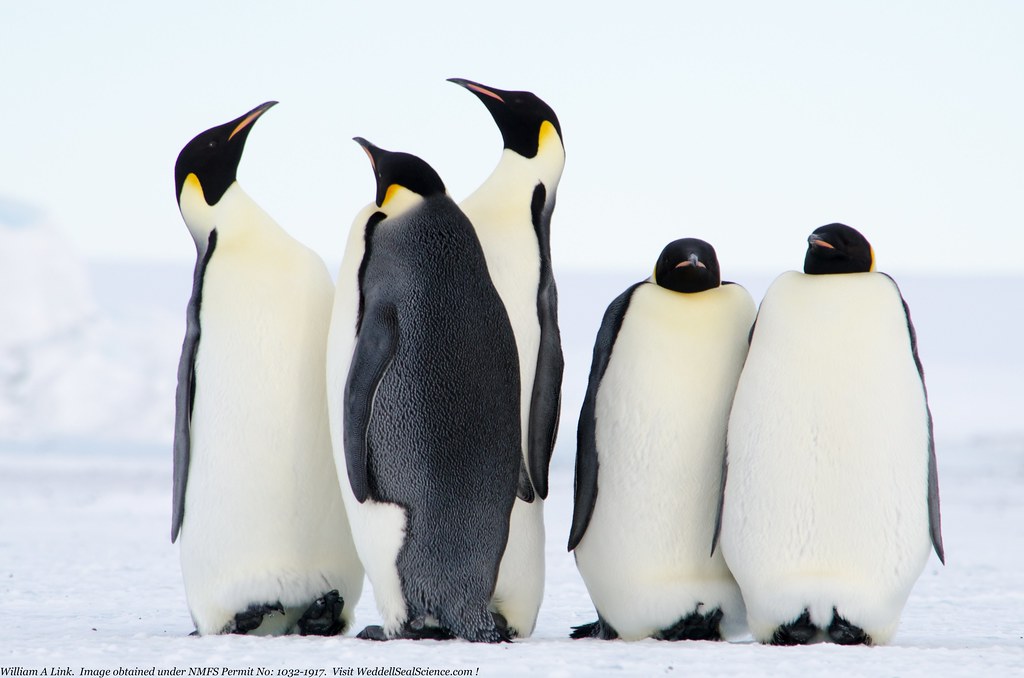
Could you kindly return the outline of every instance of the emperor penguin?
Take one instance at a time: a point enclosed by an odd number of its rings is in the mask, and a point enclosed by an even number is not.
[[[333,635],[349,626],[362,587],[363,569],[354,548],[334,468],[327,417],[324,358],[333,292],[332,281],[320,257],[292,238],[246,194],[236,180],[237,168],[251,127],[275,102],[267,102],[234,120],[199,134],[182,149],[175,166],[176,193],[181,214],[196,244],[197,258],[178,375],[174,440],[172,542],[178,540],[187,602],[198,633],[308,634]]]
[[[669,243],[660,254],[652,277],[629,287],[608,306],[597,335],[589,381],[579,421],[573,521],[568,545],[600,617],[597,622],[574,628],[573,637],[681,640],[719,640],[745,631],[745,611],[740,591],[720,553],[709,557],[708,546],[713,535],[721,481],[729,409],[747,350],[747,338],[756,310],[750,294],[738,284],[722,283],[715,249],[702,239],[686,238]]]
[[[557,293],[551,265],[550,224],[565,157],[559,120],[550,106],[530,92],[503,90],[455,77],[449,80],[469,90],[484,103],[502,134],[504,148],[498,164],[485,182],[459,205],[474,226],[481,243],[492,280],[508,312],[516,338],[521,376],[521,431],[523,446],[519,488],[512,516],[508,546],[504,555],[492,607],[507,620],[511,634],[522,637],[532,635],[544,590],[544,532],[543,501],[548,493],[548,468],[558,428],[563,361],[557,317]]]
[[[369,639],[458,637],[472,641],[499,642],[510,638],[503,620],[488,609],[506,542],[520,461],[519,374],[514,335],[507,314],[487,272],[487,265],[471,223],[447,194],[443,181],[427,163],[413,155],[383,150],[361,138],[355,138],[369,156],[377,184],[375,201],[357,216],[340,271],[329,342],[328,391],[337,466],[357,548],[371,582],[383,625],[367,627],[359,636]]]
[[[727,462],[720,527],[721,550],[744,594],[751,633],[759,642],[793,646],[823,638],[839,644],[885,644],[894,636],[902,609],[933,548],[943,563],[937,471],[931,416],[910,311],[892,277],[875,271],[874,251],[862,233],[836,222],[815,230],[809,237],[803,272],[784,272],[770,286],[761,304],[729,420]]]

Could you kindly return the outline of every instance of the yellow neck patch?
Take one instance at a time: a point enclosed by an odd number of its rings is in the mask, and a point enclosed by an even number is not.
[[[538,142],[538,149],[543,150],[547,144],[556,143],[561,143],[557,132],[553,124],[548,121],[544,121],[540,126]]]
[[[876,264],[874,251],[873,248],[869,248],[871,262],[869,272],[874,272]]]
[[[382,208],[386,206],[390,200],[394,198],[397,193],[405,187],[398,184],[391,184],[387,189],[383,200],[380,206]]]
[[[182,193],[184,193],[186,188],[199,194],[199,196],[205,200],[204,192],[200,181],[195,173],[189,173],[186,178],[183,185]]]

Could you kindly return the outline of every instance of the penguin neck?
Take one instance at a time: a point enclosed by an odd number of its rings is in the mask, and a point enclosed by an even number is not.
[[[497,165],[481,186],[463,201],[462,206],[467,213],[479,213],[504,207],[526,209],[527,219],[534,190],[539,182],[545,186],[547,203],[553,202],[566,157],[560,143],[549,143],[541,146],[536,157],[527,158],[509,149],[504,149]]]
[[[201,191],[190,190],[187,186],[182,192],[179,206],[184,220],[198,248],[205,247],[211,232],[216,228],[218,235],[218,244],[223,245],[242,241],[255,237],[275,237],[286,233],[235,181],[215,205],[207,205]]]
[[[424,202],[425,198],[419,194],[400,185],[394,184],[389,189],[382,205],[375,209],[385,214],[387,218],[394,218],[414,209],[419,205]],[[377,207],[373,203],[363,210],[366,211],[372,207]]]

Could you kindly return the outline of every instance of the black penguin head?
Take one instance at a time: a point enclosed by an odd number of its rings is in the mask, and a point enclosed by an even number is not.
[[[247,137],[255,121],[277,102],[269,100],[236,119],[203,132],[191,140],[180,152],[175,165],[176,198],[180,201],[184,185],[189,175],[194,175],[198,181],[208,205],[215,205],[236,179],[237,170]]]
[[[684,238],[669,243],[663,250],[656,264],[653,280],[660,286],[677,292],[692,293],[704,291],[718,287],[721,283],[720,269],[715,250],[708,242],[694,238]]]
[[[874,270],[874,258],[872,246],[861,233],[849,226],[839,223],[834,223],[817,228],[808,238],[808,246],[804,263],[804,274],[832,274],[870,272]]]
[[[446,192],[445,186],[436,171],[419,157],[407,153],[387,151],[378,147],[361,137],[353,138],[362,147],[369,157],[376,181],[376,191],[375,202],[378,207],[383,207],[392,192],[399,188],[404,188],[425,198]]]
[[[460,78],[452,78],[448,80],[473,92],[484,104],[491,114],[503,137],[504,147],[530,159],[536,156],[543,141],[552,133],[556,134],[558,142],[562,143],[562,133],[557,117],[551,107],[531,92],[519,91],[505,91]]]

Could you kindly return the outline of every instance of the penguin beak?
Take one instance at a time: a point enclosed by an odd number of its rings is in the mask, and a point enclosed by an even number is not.
[[[229,141],[238,134],[249,127],[265,112],[278,103],[277,101],[268,101],[255,108],[243,116],[232,131],[228,138]]]
[[[473,92],[481,97],[485,96],[490,97],[504,104],[505,100],[495,91],[480,84],[461,78],[449,78],[448,81],[461,86]]]
[[[683,268],[687,267],[702,268],[706,268],[705,264],[699,260],[698,254],[693,253],[689,255],[688,259],[681,262],[676,265],[675,268]]]
[[[381,159],[390,153],[376,146],[362,137],[354,137],[353,140],[357,142],[363,149],[370,161],[377,187],[375,202],[378,207],[383,207],[389,196],[394,185],[388,183],[383,180],[382,173],[379,168]]]
[[[808,242],[810,246],[815,247],[820,247],[828,249],[835,249],[834,246],[825,241],[821,239],[815,234],[811,234],[808,238]]]
[[[380,149],[370,142],[361,137],[354,137],[353,140],[357,142],[363,149],[370,161],[371,167],[376,175],[376,156],[380,150]]]

